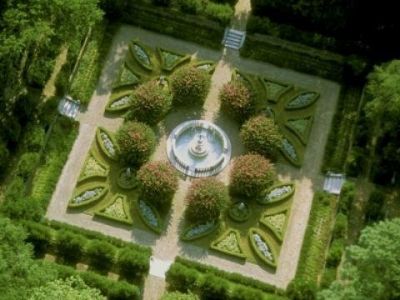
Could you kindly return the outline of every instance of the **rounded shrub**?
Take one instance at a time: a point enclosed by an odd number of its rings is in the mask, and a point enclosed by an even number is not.
[[[116,253],[115,247],[109,243],[102,241],[94,240],[89,243],[86,252],[87,256],[89,260],[91,266],[98,270],[103,271],[108,271],[111,267],[113,265]]]
[[[136,167],[141,165],[146,162],[154,151],[156,144],[156,137],[154,131],[147,125],[143,123],[139,122],[132,121],[128,121],[122,125],[117,134],[117,142],[119,146],[120,152],[120,157],[121,163],[128,166],[132,166]]]
[[[57,246],[57,251],[58,255],[62,257],[66,261],[74,263],[78,262],[84,255],[85,245],[87,244],[87,240],[81,235],[70,232],[61,229],[58,233],[56,242]]]
[[[189,66],[178,69],[171,77],[171,88],[173,99],[174,104],[179,105],[191,106],[192,105],[202,105],[204,102],[209,90],[210,86],[211,79],[211,75],[205,71],[192,66]]]
[[[270,162],[262,156],[257,154],[249,154],[247,155],[239,156],[234,161],[230,176],[230,192],[233,194],[250,198],[256,197],[265,189],[272,185],[276,174],[273,166]]]
[[[187,204],[186,213],[186,217],[192,222],[205,222],[214,220],[218,218],[226,208],[229,202],[229,196],[227,188],[223,183],[213,178],[205,178],[203,179],[198,179],[192,184],[186,197]]]
[[[241,81],[236,80],[225,84],[222,88],[220,92],[219,96],[221,103],[221,109],[237,121],[242,122],[249,118],[253,111],[254,111],[254,107],[250,92],[248,89]]]
[[[289,299],[294,300],[312,300],[316,299],[316,296],[317,288],[316,284],[310,281],[303,278],[298,278],[291,281],[287,288],[286,293]]]
[[[141,85],[136,89],[131,97],[132,101],[132,105],[130,108],[126,118],[129,119],[134,119],[150,124],[156,124],[162,120],[171,107],[172,99],[171,95],[159,84],[154,80],[145,83]]]
[[[250,152],[254,152],[262,155],[268,158],[276,159],[278,152],[282,142],[282,136],[279,131],[279,129],[272,119],[268,118],[264,116],[257,116],[250,119],[246,122],[243,125],[240,132],[240,136],[244,145]]]
[[[120,275],[128,279],[134,279],[142,277],[146,273],[148,272],[149,268],[149,262],[146,255],[141,252],[136,251],[129,248],[124,248],[119,251],[117,261],[117,266],[119,270]]]

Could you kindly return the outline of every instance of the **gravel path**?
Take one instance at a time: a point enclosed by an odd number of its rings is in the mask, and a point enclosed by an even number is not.
[[[323,179],[319,172],[329,129],[336,105],[340,88],[338,84],[316,77],[281,68],[268,64],[240,58],[237,53],[226,51],[222,57],[220,52],[204,48],[200,46],[130,26],[123,26],[114,39],[113,46],[97,87],[87,111],[80,115],[80,131],[58,183],[47,212],[47,218],[61,221],[106,234],[152,247],[154,256],[157,260],[172,261],[178,254],[229,271],[233,271],[262,280],[282,288],[286,287],[295,274],[311,206],[314,191],[322,188]],[[213,80],[211,91],[206,100],[204,118],[215,119],[219,106],[217,99],[219,87],[229,80],[232,68],[236,67],[246,72],[261,74],[271,78],[285,81],[321,93],[316,110],[314,124],[305,156],[303,167],[299,170],[286,165],[277,165],[281,180],[295,181],[297,189],[293,201],[292,209],[285,238],[280,255],[279,265],[275,273],[252,263],[241,264],[192,245],[180,242],[178,236],[184,206],[183,202],[185,194],[190,183],[190,179],[180,181],[180,187],[174,199],[168,228],[160,237],[145,231],[123,227],[119,227],[112,223],[96,221],[86,214],[66,213],[66,207],[71,196],[85,158],[95,135],[96,126],[101,125],[112,131],[116,130],[121,123],[121,119],[109,119],[102,116],[111,91],[111,80],[115,75],[127,50],[127,45],[134,37],[151,46],[157,46],[181,52],[194,53],[199,57],[219,61]],[[158,296],[164,288],[165,284],[161,278],[150,275],[145,284],[145,299],[159,299],[153,297],[152,291],[157,290]],[[228,169],[218,176],[227,183]],[[161,153],[164,142],[161,142],[156,153]]]

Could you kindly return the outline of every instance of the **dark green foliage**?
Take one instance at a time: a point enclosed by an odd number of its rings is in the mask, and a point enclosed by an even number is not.
[[[140,252],[127,247],[128,248],[123,248],[119,250],[116,264],[119,270],[120,275],[126,278],[131,279],[135,279],[139,278],[148,272],[149,268],[149,261],[148,257]]]
[[[170,293],[165,293],[160,300],[199,300],[199,299],[196,295],[189,293],[191,294],[186,294],[179,292],[168,292]]]
[[[25,150],[31,152],[39,152],[42,148],[44,146],[45,140],[45,132],[43,126],[39,125],[30,125],[32,126],[28,126],[27,131],[24,135],[23,144]]]
[[[240,136],[244,145],[248,151],[256,153],[264,156],[270,159],[277,159],[278,151],[281,146],[282,140],[282,136],[277,126],[272,119],[268,118],[264,116],[257,116],[250,119],[246,122],[243,125],[240,132]]]
[[[212,221],[218,219],[227,207],[229,200],[228,188],[221,182],[213,178],[205,178],[197,180],[192,184],[186,197],[187,207],[185,213],[186,216],[192,223]]]
[[[332,283],[332,282],[336,280],[337,273],[337,269],[335,268],[328,268],[326,267],[323,274],[322,279],[321,277],[320,288],[323,289],[328,288]]]
[[[137,300],[139,299],[140,293],[139,288],[124,281],[121,281],[117,282],[111,283],[108,291],[108,299],[113,300]]]
[[[171,2],[171,0],[152,0],[152,3],[157,6],[168,7],[170,6]]]
[[[129,119],[133,119],[150,124],[156,124],[163,119],[166,114],[169,110],[171,106],[172,99],[170,94],[166,91],[164,87],[154,80],[145,83],[136,88],[132,96],[132,106],[130,106],[127,117]]]
[[[25,186],[23,186],[21,190],[18,191],[18,194],[14,194],[10,197],[6,197],[5,201],[2,205],[0,211],[6,216],[12,219],[26,220],[30,220],[39,221],[43,216],[45,212],[44,208],[42,207],[41,202],[37,199],[30,196],[23,196]]]
[[[89,260],[91,266],[101,271],[108,271],[114,263],[116,252],[116,248],[112,245],[106,242],[102,241],[92,240],[88,245],[86,251],[87,256]]]
[[[88,241],[81,235],[77,234],[64,230],[60,230],[57,234],[56,242],[58,255],[63,258],[66,262],[77,263],[83,257],[86,245]]]
[[[216,276],[212,274],[207,274],[209,275],[204,276],[200,287],[202,298],[202,299],[211,300],[215,300],[228,299],[228,296],[229,284],[226,280]]]
[[[179,263],[173,263],[166,274],[166,280],[168,283],[171,290],[177,290],[183,292],[188,292],[196,289],[198,285],[198,281],[199,273],[195,270],[183,265]]]
[[[221,5],[223,4],[217,4],[211,1],[210,0],[204,10],[204,15],[210,19],[220,23],[223,25],[224,24],[229,24],[230,20],[234,13],[232,7],[227,4]]]
[[[156,137],[154,131],[147,125],[143,123],[132,121],[128,121],[122,125],[118,132],[116,136],[120,151],[120,159],[123,164],[127,166],[139,166],[146,162],[155,149],[156,143]]]
[[[8,149],[4,142],[0,140],[0,176],[4,174],[3,173],[4,169],[7,167],[9,160],[8,162],[9,156],[10,154]]]
[[[243,82],[236,80],[237,81],[232,81],[224,85],[221,90],[219,96],[221,103],[221,109],[231,116],[231,117],[240,122],[243,122],[249,118],[254,111],[254,105],[252,97],[250,92]]]
[[[342,188],[339,200],[338,207],[338,211],[344,214],[348,215],[350,212],[351,206],[352,206],[356,196],[355,186],[354,182],[346,181]]]
[[[288,286],[286,292],[289,299],[294,300],[312,300],[316,299],[317,286],[314,282],[300,278],[295,278],[297,279],[292,280]]]
[[[336,221],[334,226],[333,235],[334,238],[346,238],[347,234],[348,226],[348,216],[342,213],[338,213],[336,216]]]
[[[168,207],[171,203],[173,197],[178,187],[178,174],[174,168],[167,162],[149,162],[141,167],[137,174],[140,191],[140,198],[159,207]]]
[[[232,291],[231,295],[230,300],[248,300],[261,299],[265,296],[264,295],[261,291],[256,289],[244,286],[238,286]]]
[[[28,234],[26,241],[32,244],[34,248],[35,255],[38,257],[42,257],[50,248],[53,244],[54,240],[54,231],[50,228],[41,224],[32,222],[26,222],[24,224]]]
[[[384,219],[384,212],[383,208],[385,200],[385,193],[380,190],[376,189],[371,193],[367,204],[365,210],[365,214],[366,220],[369,224],[370,223],[376,222]]]
[[[245,197],[251,200],[259,195],[264,190],[271,186],[276,176],[273,166],[269,161],[262,156],[257,154],[250,154],[244,155],[238,157],[234,160],[232,169],[230,175],[230,192],[233,194]]]
[[[178,0],[177,2],[180,10],[185,13],[192,14],[199,14],[204,10],[206,3],[205,1],[199,0]]]
[[[172,75],[170,79],[171,83],[171,89],[173,96],[173,103],[176,105],[182,105],[186,106],[201,105],[203,104],[210,88],[211,78],[210,74],[203,70],[196,68],[192,66],[186,66],[178,70]]]
[[[339,264],[341,260],[345,245],[343,239],[335,239],[331,244],[328,254],[327,261],[327,266],[330,267],[337,267]]]
[[[27,180],[32,174],[35,170],[38,164],[39,160],[39,153],[35,152],[27,152],[22,155],[18,163],[17,168],[17,172],[16,170],[17,175]]]

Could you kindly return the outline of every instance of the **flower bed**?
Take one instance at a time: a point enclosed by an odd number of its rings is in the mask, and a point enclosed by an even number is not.
[[[270,188],[266,190],[256,199],[258,203],[262,204],[263,205],[281,201],[286,199],[293,195],[293,194],[295,190],[294,184],[290,183],[284,183],[286,184],[281,184],[273,186]]]
[[[302,92],[296,96],[292,99],[286,104],[285,109],[290,110],[304,109],[305,108],[315,103],[319,97],[319,94],[315,92]]]
[[[109,167],[106,165],[100,162],[93,152],[90,152],[88,157],[86,160],[78,181],[79,182],[85,181],[87,179],[95,177],[105,177],[108,175],[109,171]]]
[[[147,51],[146,51],[144,46],[137,41],[133,41],[130,46],[130,49],[133,56],[139,64],[149,71],[153,71],[153,67],[151,61],[150,56]]]
[[[162,225],[160,217],[158,212],[153,206],[146,202],[142,200],[138,200],[137,203],[137,208],[140,216],[143,222],[152,230],[157,233],[161,233],[162,229]]]
[[[105,112],[119,112],[128,109],[132,104],[132,102],[131,95],[129,94],[118,98],[110,100],[105,110],[107,111]]]
[[[209,222],[197,224],[193,225],[189,227],[181,234],[180,239],[184,241],[190,241],[198,239],[210,234],[215,231],[219,227],[219,223],[216,221],[209,221]]]
[[[260,230],[256,228],[251,228],[249,231],[249,237],[252,248],[256,255],[267,265],[275,269],[277,265],[277,256],[274,250],[270,245],[267,236]]]
[[[215,68],[215,63],[212,61],[201,61],[194,64],[197,69],[200,69],[205,71],[211,74],[214,72]]]
[[[268,212],[263,215],[260,220],[260,223],[264,225],[273,232],[276,237],[281,241],[283,240],[284,233],[286,225],[287,218],[286,214],[288,213],[285,211],[273,214],[269,214]]]
[[[281,153],[283,154],[286,159],[288,159],[290,163],[297,167],[300,167],[301,165],[301,161],[296,149],[292,143],[287,138],[283,138],[282,143],[282,145],[280,149]]]
[[[132,217],[130,211],[129,205],[127,201],[127,197],[124,195],[119,194],[115,195],[111,203],[111,204],[104,208],[99,209],[95,212],[95,216],[99,216],[126,224],[131,225],[133,224]]]
[[[228,255],[234,256],[240,258],[247,258],[244,254],[240,245],[240,234],[238,230],[233,229],[229,229],[224,233],[216,240],[211,243],[210,248]]]
[[[157,48],[157,52],[159,56],[161,63],[162,69],[169,72],[173,71],[176,67],[190,61],[191,57],[188,55],[184,55],[176,53],[172,51],[166,50],[161,48]]]
[[[244,222],[248,220],[250,216],[251,210],[250,212],[250,208],[247,203],[241,202],[237,202],[232,204],[229,210],[229,215],[231,219],[237,222]]]
[[[99,146],[107,157],[112,160],[117,160],[118,154],[118,148],[117,144],[114,139],[113,135],[110,133],[105,129],[101,127],[100,126],[97,130],[96,134],[96,138]]]
[[[69,208],[73,208],[85,206],[92,203],[96,202],[102,198],[108,191],[108,187],[104,184],[92,184],[91,186],[80,192],[74,195],[71,199],[68,205]]]
[[[138,74],[134,72],[125,64],[122,68],[121,72],[117,80],[114,82],[113,87],[115,88],[124,86],[131,85],[139,84],[141,81],[141,76]]]
[[[132,170],[129,170],[128,172],[128,168],[124,168],[120,170],[117,181],[117,185],[121,188],[127,190],[133,189],[137,187],[138,183],[136,177],[136,172]]]
[[[294,119],[289,119],[285,125],[285,126],[297,136],[304,146],[305,144],[306,146],[313,120],[313,116],[309,116],[309,117]]]
[[[283,94],[292,89],[292,86],[291,86],[287,84],[275,81],[270,80],[265,78],[260,78],[263,84],[266,91],[267,99],[272,102],[277,103],[279,99]]]

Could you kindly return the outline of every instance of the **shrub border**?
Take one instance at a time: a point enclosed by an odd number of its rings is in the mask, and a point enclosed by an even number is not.
[[[243,250],[240,243],[240,232],[236,229],[229,228],[219,237],[211,243],[210,248],[216,251],[221,252],[228,255],[243,259],[246,259],[246,255],[243,252]],[[220,249],[222,248],[217,247],[217,244],[228,236],[228,235],[233,232],[238,242],[238,246],[240,251],[241,251],[241,254],[240,254],[226,250]]]

